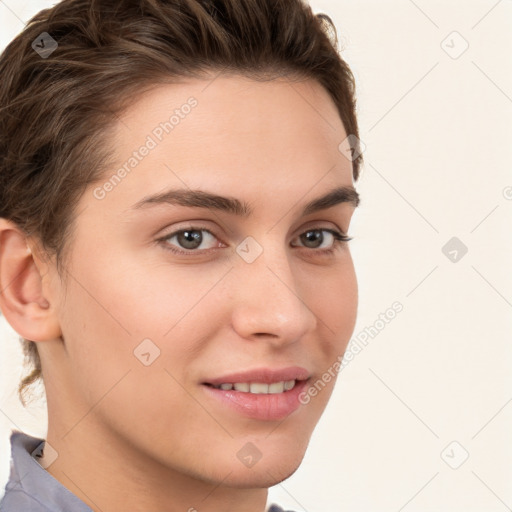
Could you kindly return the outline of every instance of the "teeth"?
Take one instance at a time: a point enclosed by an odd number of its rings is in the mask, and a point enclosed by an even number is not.
[[[280,393],[284,392],[284,387],[285,383],[283,382],[276,382],[278,383],[273,383],[269,385],[269,388],[268,393],[272,393],[270,394],[276,393]]]
[[[224,390],[233,390],[241,392],[246,392],[256,394],[278,394],[293,389],[296,383],[295,379],[287,381],[282,381],[269,384],[265,383],[224,383],[214,387]]]
[[[284,389],[287,391],[293,389],[293,388],[295,385],[295,380],[284,381]]]
[[[269,392],[269,384],[261,383],[251,383],[250,386],[250,392],[254,394],[268,394]]]

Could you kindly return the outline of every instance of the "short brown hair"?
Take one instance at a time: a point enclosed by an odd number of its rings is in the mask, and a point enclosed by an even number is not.
[[[336,105],[354,152],[353,175],[357,181],[361,161],[355,105],[355,80],[349,67],[339,54],[336,27],[326,14],[314,14],[305,0],[63,0],[52,8],[43,10],[31,19],[23,31],[7,47],[0,57],[0,215],[14,222],[28,235],[36,237],[47,254],[56,258],[58,268],[62,264],[77,213],[74,208],[86,187],[100,179],[106,168],[110,149],[106,135],[120,113],[148,88],[157,84],[204,76],[205,72],[227,71],[259,80],[270,80],[281,76],[316,79],[327,91]],[[23,405],[26,388],[41,378],[41,366],[35,342],[21,338],[26,357],[32,366],[32,372],[21,381],[18,392]],[[42,56],[33,45],[43,37],[48,33],[58,45],[52,54]]]

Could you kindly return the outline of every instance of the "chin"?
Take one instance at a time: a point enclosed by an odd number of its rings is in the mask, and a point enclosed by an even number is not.
[[[285,471],[278,471],[273,467],[268,469],[268,471],[263,470],[257,471],[241,472],[233,473],[223,481],[223,485],[234,488],[252,489],[261,488],[270,488],[284,481],[294,474],[300,465],[300,463],[292,468],[289,468]]]
[[[305,452],[295,453],[285,456],[281,453],[266,460],[262,459],[252,466],[247,468],[237,464],[235,467],[231,467],[231,473],[224,481],[224,485],[235,488],[268,488],[276,485],[287,479],[295,473],[299,467],[304,457]]]

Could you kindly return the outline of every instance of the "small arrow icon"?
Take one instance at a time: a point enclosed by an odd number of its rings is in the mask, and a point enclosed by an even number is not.
[[[349,134],[338,146],[338,150],[347,158],[353,161],[359,157],[363,153],[366,148],[365,143],[355,135]]]
[[[145,366],[150,366],[160,355],[160,350],[158,346],[149,338],[145,338],[134,350],[134,354],[141,363]]]
[[[450,250],[448,254],[452,256],[453,256],[453,260],[456,260],[458,255],[458,251],[456,250]]]
[[[43,441],[30,453],[34,459],[38,458],[37,463],[45,469],[51,465],[58,457],[58,453],[47,441]]]
[[[251,263],[260,256],[263,251],[263,249],[253,237],[248,236],[237,245],[236,251],[243,260],[248,263]]]
[[[468,451],[457,441],[453,441],[440,453],[441,457],[444,461],[451,469],[455,470],[464,464],[469,457]]]
[[[453,263],[457,263],[466,255],[468,251],[468,247],[457,237],[452,237],[441,249],[442,253]]]
[[[252,443],[248,442],[236,453],[237,457],[247,468],[251,468],[262,458],[262,454],[260,450]]]
[[[443,41],[441,41],[440,45],[443,50],[450,58],[454,59],[458,59],[469,47],[469,43],[458,31],[453,31],[445,37]]]
[[[40,56],[41,58],[46,59],[57,49],[58,45],[57,41],[47,32],[42,32],[32,41],[31,45],[32,49],[36,51]]]

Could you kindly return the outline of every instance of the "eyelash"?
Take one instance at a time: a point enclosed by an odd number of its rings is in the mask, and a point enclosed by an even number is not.
[[[208,233],[215,238],[217,238],[210,230],[203,227],[194,226],[175,231],[161,238],[157,239],[157,242],[159,242],[163,245],[164,249],[179,255],[188,255],[205,253],[215,249],[195,250],[186,251],[177,249],[173,246],[169,245],[168,240],[182,233],[189,231],[203,231]],[[309,249],[322,255],[330,255],[336,251],[338,247],[352,240],[353,238],[333,229],[317,227],[307,229],[307,230],[300,234],[299,237],[307,233],[317,231],[323,231],[331,233],[334,237],[334,241],[332,247],[328,249]]]

